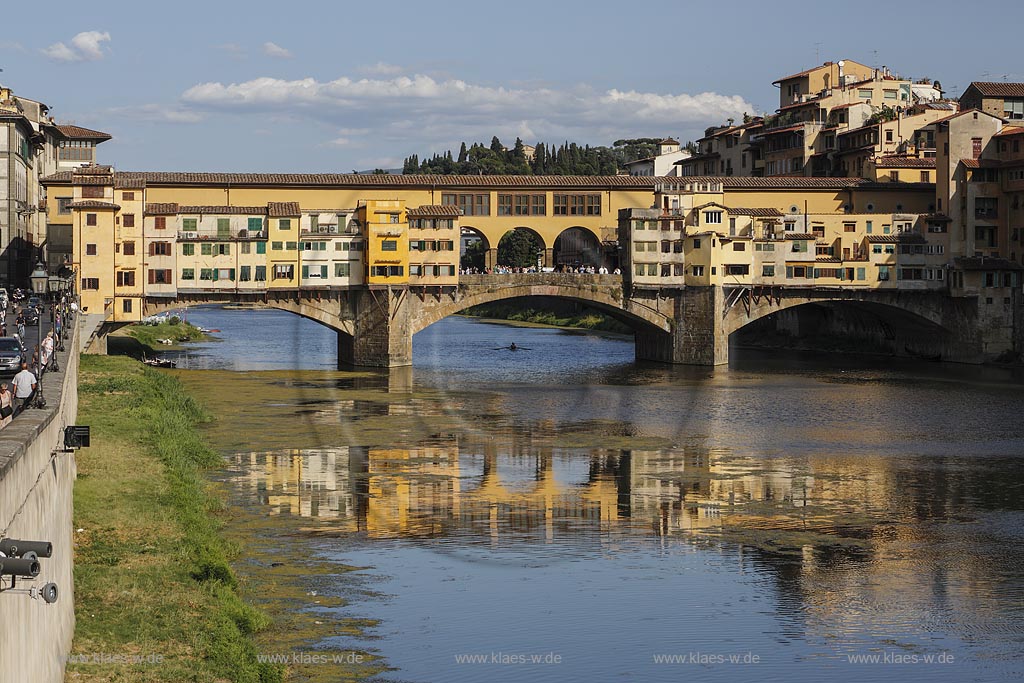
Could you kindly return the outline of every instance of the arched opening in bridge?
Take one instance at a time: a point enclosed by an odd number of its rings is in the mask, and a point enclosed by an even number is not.
[[[501,237],[497,249],[497,265],[509,268],[518,269],[537,268],[550,266],[550,259],[543,238],[533,229],[526,227],[518,227],[507,232]]]
[[[460,243],[460,268],[469,273],[482,272],[486,269],[494,267],[494,256],[491,245],[482,231],[470,226],[463,226],[461,230]]]
[[[618,264],[608,265],[611,260],[605,252],[600,241],[596,235],[588,229],[580,227],[572,227],[560,232],[554,243],[554,264],[556,268],[565,270],[591,267],[596,270],[605,266],[610,272]]]
[[[804,303],[772,312],[737,329],[730,337],[730,345],[735,347],[810,350],[825,352],[876,354],[911,357],[927,360],[939,360],[959,354],[950,330],[920,315],[900,307],[873,302],[836,300]]]

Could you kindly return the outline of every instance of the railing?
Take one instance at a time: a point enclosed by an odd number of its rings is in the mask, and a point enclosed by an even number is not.
[[[300,232],[303,235],[323,235],[327,236],[336,235],[357,236],[361,233],[358,228],[345,228],[339,229],[339,227],[334,225],[322,225],[314,229],[303,227]]]
[[[997,209],[993,208],[976,208],[975,213],[975,219],[998,219],[998,213]]]
[[[177,236],[179,240],[226,241],[241,239],[267,239],[267,231],[265,228],[258,230],[243,229],[227,231],[209,230],[178,231]]]

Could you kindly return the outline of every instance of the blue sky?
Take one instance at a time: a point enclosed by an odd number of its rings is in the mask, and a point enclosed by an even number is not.
[[[126,170],[336,172],[398,166],[407,154],[426,155],[497,134],[505,143],[572,140],[584,144],[609,144],[617,138],[675,136],[688,140],[731,116],[775,110],[779,97],[772,80],[825,61],[845,58],[889,68],[905,76],[937,78],[955,96],[972,80],[1024,80],[1024,63],[1010,58],[1024,14],[1021,2],[859,2],[844,4],[777,1],[719,3],[651,0],[639,3],[593,1],[443,2],[222,2],[57,2],[44,6],[20,5],[25,14],[0,41],[0,81],[19,94],[48,103],[56,119],[110,132],[115,139],[100,146],[100,160]]]

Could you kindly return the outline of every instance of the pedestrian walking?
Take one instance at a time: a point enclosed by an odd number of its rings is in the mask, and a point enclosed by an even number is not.
[[[36,377],[28,368],[28,364],[23,362],[21,366],[21,371],[13,378],[15,406],[15,411],[14,416],[20,414],[29,404],[35,392],[38,385]]]
[[[7,381],[0,384],[0,430],[6,427],[13,420],[14,406],[14,398],[8,386]]]

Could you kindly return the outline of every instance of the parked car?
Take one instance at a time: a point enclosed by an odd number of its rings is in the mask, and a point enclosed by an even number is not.
[[[23,311],[26,325],[39,325],[40,315],[38,310],[28,305]]]
[[[25,349],[20,340],[16,337],[0,337],[0,375],[8,376],[12,376],[20,371],[21,363],[26,360]]]

